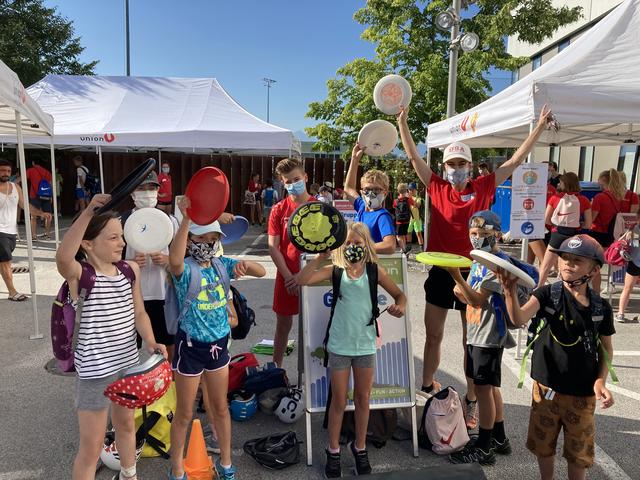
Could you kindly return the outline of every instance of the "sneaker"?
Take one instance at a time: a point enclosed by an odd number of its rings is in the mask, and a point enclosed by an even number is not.
[[[450,461],[455,464],[472,463],[478,463],[481,465],[491,465],[495,464],[496,460],[495,454],[492,449],[485,451],[471,443],[470,443],[460,451],[449,455]]]
[[[468,430],[472,430],[478,427],[478,410],[477,401],[467,402],[466,394],[464,398],[463,411],[466,424]]]
[[[355,475],[363,475],[370,474],[372,470],[368,458],[368,454],[367,450],[358,451],[355,447],[354,442],[350,442],[348,446],[349,449],[353,455],[355,460]]]
[[[412,250],[412,246],[410,245],[406,245],[404,249],[403,248],[403,253],[408,255]]]
[[[168,475],[168,480],[188,480],[186,472],[184,473],[182,477],[176,477],[172,472],[171,466],[170,468],[169,466]]]
[[[626,323],[627,321],[627,320],[624,314],[620,313],[619,313],[615,315],[615,321],[619,323]]]
[[[327,448],[326,452],[327,460],[324,474],[325,478],[340,478],[342,475],[341,469],[341,465],[340,452],[336,453],[331,453]]]
[[[501,443],[494,438],[491,438],[491,448],[496,454],[503,455],[510,455],[512,452],[512,450],[509,439],[507,438]]]
[[[212,428],[207,423],[203,427],[203,433],[207,452],[216,454],[220,454],[220,448],[218,440]]]
[[[232,466],[228,468],[224,468],[220,463],[220,459],[218,459],[215,464],[215,467],[217,475],[220,480],[235,480],[236,467]]]

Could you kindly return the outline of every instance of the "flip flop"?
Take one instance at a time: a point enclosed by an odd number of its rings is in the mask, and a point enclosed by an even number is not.
[[[15,295],[8,297],[8,299],[9,301],[20,302],[27,300],[29,298],[25,295],[20,293],[16,293]]]

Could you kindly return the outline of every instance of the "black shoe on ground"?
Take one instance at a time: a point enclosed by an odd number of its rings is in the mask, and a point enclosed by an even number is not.
[[[492,438],[491,443],[491,448],[496,454],[503,455],[509,455],[513,452],[508,438],[507,437],[502,443],[498,442],[495,438]]]
[[[332,453],[328,450],[326,450],[327,461],[326,463],[324,477],[327,478],[339,478],[342,476],[341,467],[340,453]]]
[[[483,466],[494,465],[496,461],[495,454],[492,449],[485,451],[471,443],[470,443],[462,450],[449,455],[450,461],[455,464],[472,463],[476,462]]]
[[[370,474],[372,470],[368,458],[368,453],[366,449],[361,451],[356,450],[354,442],[350,442],[348,447],[354,457],[356,469],[355,470],[356,475],[363,475]]]

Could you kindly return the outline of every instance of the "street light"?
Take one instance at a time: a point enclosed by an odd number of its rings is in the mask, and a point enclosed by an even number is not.
[[[275,82],[277,81],[270,78],[265,77],[261,80],[263,80],[264,84],[267,88],[267,122],[269,122],[270,98],[270,89]]]

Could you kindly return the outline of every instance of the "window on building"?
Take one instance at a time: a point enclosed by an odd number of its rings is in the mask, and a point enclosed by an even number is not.
[[[541,66],[542,62],[542,57],[541,55],[537,55],[532,58],[532,70],[535,70]]]
[[[560,166],[560,147],[556,146],[551,146],[549,152],[549,162],[555,162],[555,163],[558,167],[558,172],[560,172],[561,171]]]
[[[511,72],[511,84],[512,84],[516,83],[519,79],[519,69],[517,69]]]
[[[617,170],[625,172],[627,179],[627,188],[631,189],[631,186],[636,184],[636,179],[638,156],[639,151],[637,145],[622,145],[620,151]]]
[[[592,177],[593,169],[594,147],[590,146],[584,147],[584,146],[580,148],[579,165],[578,176],[580,180],[585,181],[591,181]]]
[[[558,52],[560,52],[562,51],[570,45],[570,38],[567,38],[558,43]]]

